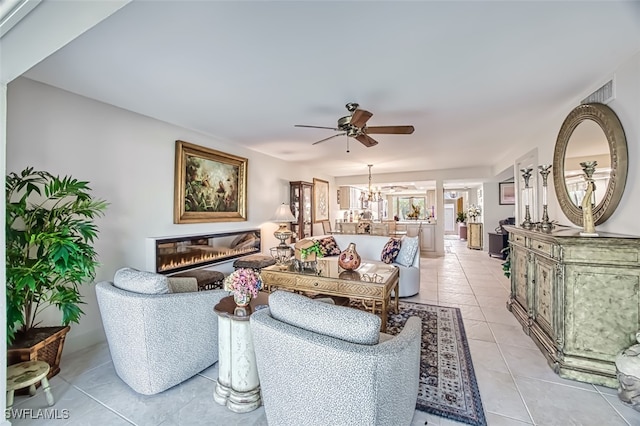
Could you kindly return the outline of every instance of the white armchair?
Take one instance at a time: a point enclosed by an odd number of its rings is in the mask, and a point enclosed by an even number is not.
[[[277,291],[270,295],[269,308],[253,313],[250,323],[266,417],[270,426],[299,424],[324,426],[329,425],[410,425],[414,414],[418,391],[420,362],[421,318],[410,317],[400,335],[392,336],[380,333],[380,320],[378,316],[351,308],[324,303],[293,293]]]
[[[125,268],[116,273],[113,283],[105,281],[96,284],[96,293],[103,324],[115,370],[119,377],[136,392],[147,395],[156,394],[182,382],[218,361],[218,337],[217,316],[212,309],[228,292],[221,290],[194,292],[171,292],[198,288],[194,278],[192,284],[185,278],[175,280],[172,289],[168,278],[162,275]]]

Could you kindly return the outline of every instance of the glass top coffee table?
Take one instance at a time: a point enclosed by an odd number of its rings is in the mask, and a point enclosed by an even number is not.
[[[262,269],[261,273],[265,291],[270,292],[276,289],[283,289],[298,292],[312,292],[332,296],[345,297],[362,301],[366,308],[373,313],[380,315],[382,320],[381,331],[386,331],[387,316],[391,302],[391,292],[395,292],[395,311],[398,312],[398,292],[399,272],[397,267],[377,261],[364,260],[359,268],[353,271],[344,270],[338,266],[337,257],[330,257],[317,260],[317,266],[315,270],[306,269],[302,270],[297,270],[294,264],[287,265],[286,268],[276,265]]]

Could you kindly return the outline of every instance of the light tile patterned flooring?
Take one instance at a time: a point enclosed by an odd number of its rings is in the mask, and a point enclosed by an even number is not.
[[[404,300],[460,307],[462,313],[488,424],[498,426],[534,425],[551,426],[577,425],[590,426],[640,425],[640,413],[623,405],[613,389],[562,379],[553,373],[540,352],[505,307],[508,294],[509,282],[502,272],[500,259],[490,258],[486,252],[467,249],[465,241],[445,239],[445,257],[421,259],[421,289],[419,295]],[[18,425],[31,424],[41,426],[50,424],[93,425],[266,425],[263,406],[248,414],[235,414],[213,402],[212,395],[217,375],[217,363],[183,384],[155,396],[141,396],[129,389],[115,374],[106,344],[100,344],[63,357],[61,373],[50,381],[56,401],[55,410],[68,410],[69,418],[65,420],[35,420],[13,419],[12,424]],[[47,407],[43,394],[40,390],[34,397],[16,396],[15,409],[37,409]],[[453,425],[458,423],[416,411],[412,425]]]

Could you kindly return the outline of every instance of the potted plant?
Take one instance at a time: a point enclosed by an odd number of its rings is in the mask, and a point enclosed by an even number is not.
[[[459,223],[466,223],[467,216],[465,212],[461,211],[460,210],[457,214],[456,222]]]
[[[48,362],[51,367],[49,378],[59,372],[59,362],[63,341],[71,323],[78,323],[83,312],[79,306],[82,302],[79,287],[95,279],[96,259],[97,255],[92,245],[99,231],[93,220],[102,215],[108,203],[91,197],[88,182],[76,180],[68,176],[61,178],[44,171],[36,171],[31,166],[18,174],[10,172],[6,179],[6,285],[8,364],[31,359],[38,359]],[[39,327],[38,315],[49,306],[57,307],[62,313],[62,327]]]

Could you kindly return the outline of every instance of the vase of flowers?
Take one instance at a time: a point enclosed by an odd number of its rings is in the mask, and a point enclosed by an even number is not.
[[[242,307],[246,306],[250,303],[251,299],[257,297],[259,291],[262,287],[262,279],[259,273],[249,268],[239,268],[224,279],[224,289],[228,291],[232,292],[235,302],[238,306]]]
[[[468,209],[468,216],[471,222],[476,222],[477,218],[481,213],[481,209],[480,207],[475,205],[471,205]]]

